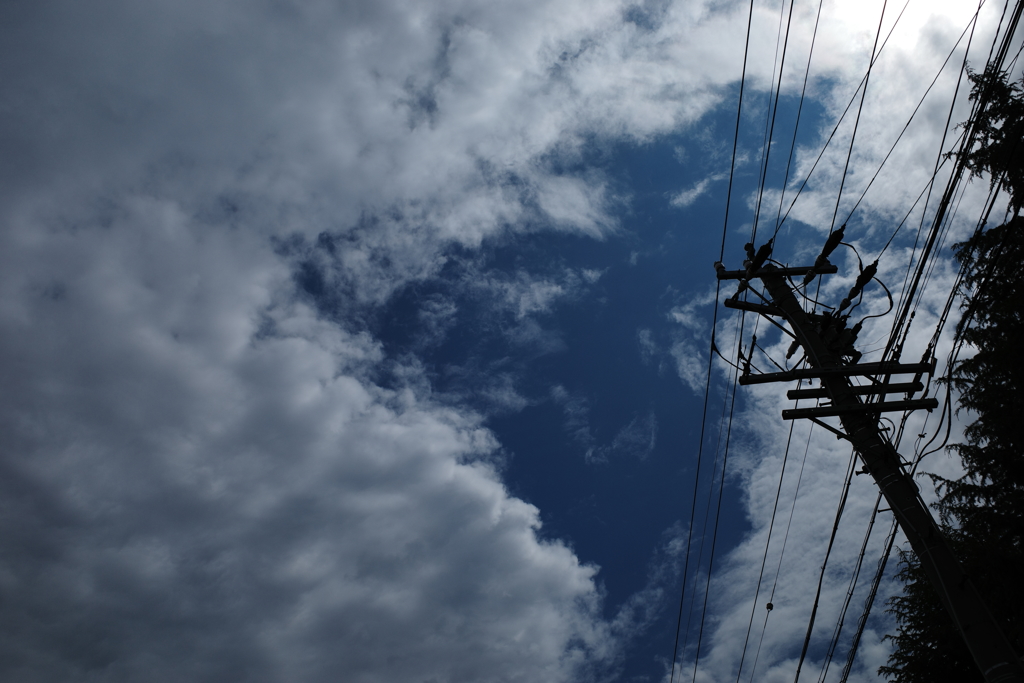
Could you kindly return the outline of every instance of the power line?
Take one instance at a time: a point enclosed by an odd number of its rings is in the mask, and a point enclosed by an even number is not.
[[[819,153],[812,167],[808,172],[797,191],[790,205],[777,228],[777,230],[784,224],[814,172],[835,135],[838,129],[867,79],[866,73],[852,95],[842,114],[841,114],[829,136]],[[909,4],[910,0],[906,1],[901,11],[878,50],[868,68],[872,67],[874,62],[878,60]]]
[[[841,180],[829,234],[834,230],[839,207],[857,133],[871,73],[874,62],[885,14],[888,0],[884,0],[879,22],[868,68],[864,78],[864,86],[861,92],[861,98],[856,116]]]
[[[806,463],[814,427],[813,422],[808,432],[803,456],[798,474],[792,502],[778,562],[771,592],[768,605],[773,603],[783,561],[797,501],[802,481],[802,477]],[[764,635],[771,609],[769,609],[765,619],[751,671],[750,682],[754,676]]]
[[[680,600],[673,648],[670,683],[674,683],[675,666],[678,653],[679,636],[681,625],[692,538],[692,532],[695,520],[695,510],[699,481],[699,469],[702,458],[710,385],[714,354],[714,334],[717,323],[718,303],[720,292],[720,281],[716,281],[715,305],[712,323],[704,404],[702,414],[702,422],[698,455],[697,475],[695,481],[688,534],[686,555],[680,593]],[[743,59],[732,153],[719,259],[724,259],[724,253],[734,175],[745,83],[745,78],[748,60],[754,0],[750,1]]]
[[[776,219],[776,224],[772,240],[776,238],[781,227],[781,214],[795,150],[797,135],[802,114],[809,74],[816,41],[817,32],[824,0],[819,0],[806,67],[798,105],[792,140],[787,162],[786,170],[780,193],[779,207]]]
[[[766,180],[769,160],[779,99],[781,93],[782,81],[793,13],[794,0],[790,0],[789,12],[783,46],[781,61],[779,67],[778,84],[775,90],[775,97],[770,119],[771,124],[764,147],[763,161],[761,179],[752,226],[751,237],[751,243],[755,241]],[[781,26],[781,14],[780,16],[780,28]]]
[[[856,459],[856,451],[852,448],[844,486],[837,509],[833,526],[826,552],[820,571],[815,597],[794,679],[794,683],[798,683],[803,663],[806,657],[819,605],[825,571],[835,540],[848,497],[849,490],[854,474]]]
[[[736,679],[738,683],[741,676],[756,607],[770,545],[783,482],[795,425],[795,422],[791,422],[779,475],[779,481],[771,517],[763,556],[751,609],[751,615],[749,620]],[[798,384],[798,389],[802,384],[802,379]]]
[[[925,100],[955,52],[961,41],[970,28],[972,37],[968,41],[964,56],[969,53],[974,31],[980,11],[986,0],[982,0],[979,7],[951,50],[924,93],[893,144],[844,221],[844,223],[848,223],[857,209],[905,133],[923,104]]]

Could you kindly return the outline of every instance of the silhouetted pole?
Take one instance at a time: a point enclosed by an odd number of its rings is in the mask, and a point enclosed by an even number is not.
[[[742,291],[752,278],[762,280],[772,302],[760,304],[730,299],[725,306],[781,317],[790,323],[796,342],[804,351],[811,369],[756,375],[744,374],[741,385],[771,381],[789,381],[798,377],[819,378],[823,388],[791,392],[791,398],[808,397],[831,398],[831,406],[784,411],[784,418],[808,418],[850,441],[890,506],[934,588],[988,683],[1024,683],[1024,668],[948,544],[893,445],[879,433],[878,418],[880,412],[937,407],[935,398],[863,404],[860,395],[898,393],[920,389],[919,382],[896,384],[881,383],[864,387],[851,386],[849,378],[855,375],[885,375],[930,372],[935,364],[845,363],[843,354],[858,359],[860,354],[841,347],[844,339],[855,339],[855,333],[842,338],[838,350],[835,339],[846,330],[836,331],[836,317],[815,316],[804,311],[784,276],[807,274],[837,272],[822,254],[815,268],[778,268],[772,265],[762,266],[769,253],[754,255],[748,245],[749,262],[745,271],[728,271],[716,263],[719,279],[740,279]],[[825,416],[839,416],[845,434],[817,420]],[[831,341],[827,343],[820,330],[832,322]]]

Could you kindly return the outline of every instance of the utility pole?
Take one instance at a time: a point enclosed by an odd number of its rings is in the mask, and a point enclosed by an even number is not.
[[[882,412],[937,408],[936,399],[910,399],[913,392],[923,389],[920,380],[923,374],[934,372],[934,361],[911,364],[892,362],[858,364],[861,354],[852,348],[860,327],[846,328],[847,315],[841,313],[874,276],[876,264],[867,267],[838,310],[824,313],[806,313],[786,277],[803,275],[805,287],[817,275],[838,271],[826,258],[842,240],[842,229],[832,234],[813,266],[802,268],[780,268],[766,263],[773,247],[771,241],[755,252],[749,243],[744,270],[727,271],[722,263],[715,264],[719,280],[740,280],[738,293],[724,303],[726,307],[760,313],[779,326],[774,317],[788,321],[794,341],[788,357],[801,347],[811,368],[755,375],[749,374],[749,355],[745,360],[741,385],[801,379],[819,379],[822,387],[788,391],[789,398],[829,398],[832,405],[783,411],[783,419],[807,418],[852,443],[863,465],[864,471],[872,476],[892,510],[932,584],[988,683],[1024,683],[1024,667],[950,548],[894,446],[879,431],[879,417]],[[769,296],[760,303],[739,300],[739,294],[748,289],[751,280],[761,280]],[[861,396],[877,396],[883,400],[886,394],[904,394],[905,399],[864,403]],[[820,421],[821,417],[839,416],[844,432]],[[853,386],[850,381],[851,376],[866,376],[873,380],[867,386]],[[891,375],[914,374],[912,382],[890,383]]]

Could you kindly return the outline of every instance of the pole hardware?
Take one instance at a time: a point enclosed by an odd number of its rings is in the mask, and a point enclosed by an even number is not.
[[[811,417],[828,417],[839,416],[856,413],[862,413],[866,414],[888,412],[900,412],[908,410],[923,409],[930,411],[938,407],[938,401],[934,398],[861,404],[842,407],[830,406],[824,406],[782,410],[782,419],[787,420]]]
[[[853,365],[810,368],[802,368],[786,371],[753,375],[746,378],[740,378],[740,385],[759,384],[802,379],[815,379],[827,377],[842,377],[891,374],[903,374],[930,373],[934,371],[935,364],[934,360],[926,363],[903,364],[895,362],[876,362]]]
[[[1024,667],[952,551],[895,447],[878,427],[882,412],[936,408],[936,399],[911,399],[865,403],[863,398],[920,391],[922,375],[935,373],[935,357],[928,351],[920,364],[895,361],[859,363],[861,355],[853,346],[861,326],[847,327],[849,315],[842,313],[874,277],[877,267],[874,263],[864,269],[840,308],[822,313],[805,312],[787,278],[802,274],[806,285],[817,275],[838,272],[828,260],[828,256],[842,241],[842,228],[831,235],[812,267],[781,268],[766,263],[771,251],[771,241],[756,252],[747,244],[744,270],[730,271],[720,262],[715,264],[718,280],[740,279],[740,292],[749,288],[751,280],[760,280],[766,290],[765,303],[733,301],[725,306],[784,319],[796,341],[794,351],[802,346],[809,367],[779,372],[740,376],[740,386],[805,379],[820,379],[821,387],[790,391],[790,398],[830,398],[831,405],[783,411],[784,419],[806,418],[853,444],[865,472],[874,480],[919,559],[929,580],[962,637],[987,683],[1024,683]],[[873,382],[865,387],[853,386],[850,377],[867,375]],[[892,375],[913,375],[912,382],[888,383]],[[842,431],[818,418],[838,416]]]
[[[851,389],[854,394],[861,395],[880,395],[902,393],[913,393],[923,390],[924,386],[919,380],[914,382],[883,384],[876,384],[861,386],[852,386]],[[825,387],[788,390],[787,397],[792,400],[831,398]]]

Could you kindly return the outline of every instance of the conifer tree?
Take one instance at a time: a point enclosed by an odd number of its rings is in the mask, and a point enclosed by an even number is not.
[[[965,430],[966,443],[949,447],[963,462],[964,476],[951,481],[932,475],[939,497],[939,519],[962,563],[1020,657],[1024,652],[1024,399],[1024,216],[1024,111],[1024,92],[1019,84],[1009,82],[1005,73],[992,71],[973,75],[972,101],[987,100],[987,106],[976,121],[977,144],[961,158],[973,176],[988,175],[993,186],[1009,193],[1008,221],[980,232],[954,248],[962,269],[963,316],[956,333],[973,355],[957,362],[950,381],[959,393],[959,408],[977,418]],[[887,603],[899,626],[897,634],[887,636],[896,647],[887,664],[878,671],[895,683],[979,682],[984,680],[912,552],[903,552],[897,577],[904,582],[903,592]]]

